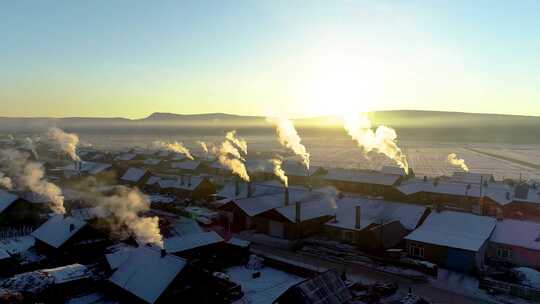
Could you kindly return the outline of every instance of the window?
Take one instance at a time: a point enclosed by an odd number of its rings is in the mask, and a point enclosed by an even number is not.
[[[424,246],[417,244],[412,243],[412,244],[409,245],[409,254],[413,257],[424,258]]]
[[[512,252],[510,248],[500,247],[498,247],[497,250],[497,257],[503,259],[511,259],[512,255]]]

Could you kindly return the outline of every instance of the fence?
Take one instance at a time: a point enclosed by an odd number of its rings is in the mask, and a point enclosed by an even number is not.
[[[479,283],[479,286],[481,289],[492,290],[506,294],[534,301],[540,303],[540,290],[538,289],[516,284],[505,282],[500,281],[487,278],[482,278]]]
[[[3,240],[13,238],[20,237],[28,235],[32,233],[34,229],[34,227],[30,226],[21,226],[23,227],[11,228],[7,228],[0,230],[0,240]]]

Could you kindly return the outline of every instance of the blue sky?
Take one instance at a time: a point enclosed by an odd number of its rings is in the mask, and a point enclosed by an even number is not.
[[[142,117],[156,111],[184,113],[219,112],[249,114],[301,116],[338,113],[351,110],[414,109],[540,115],[540,1],[286,1],[8,1],[0,3],[0,102],[5,106],[0,112],[4,116],[107,116]]]

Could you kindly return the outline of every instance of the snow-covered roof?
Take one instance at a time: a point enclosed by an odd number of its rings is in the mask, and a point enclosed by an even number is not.
[[[118,155],[113,159],[116,161],[129,161],[135,158],[138,155],[131,153],[126,153]]]
[[[182,176],[177,179],[162,179],[158,181],[159,186],[163,189],[172,188],[184,190],[191,191],[195,190],[205,179],[205,178],[197,176]]]
[[[45,273],[53,278],[55,284],[60,284],[82,279],[86,278],[90,278],[90,272],[86,266],[79,264],[73,264],[69,265],[63,266],[57,268],[45,269],[39,270],[44,273]]]
[[[143,164],[148,165],[157,165],[162,161],[159,159],[155,159],[151,158],[149,159],[145,159],[143,162]]]
[[[246,248],[250,246],[251,242],[250,242],[246,240],[240,239],[235,237],[231,237],[227,242],[229,244],[244,248]]]
[[[214,231],[205,232],[188,234],[181,236],[177,236],[164,239],[164,246],[165,250],[169,253],[177,253],[205,246],[219,243],[224,241],[222,237]]]
[[[14,202],[19,198],[18,196],[3,190],[0,190],[0,213],[2,212],[7,208]]]
[[[307,195],[299,200],[300,204],[300,220],[305,221],[326,216],[330,216],[334,215],[335,197],[321,193],[316,192],[312,192]],[[292,222],[296,222],[296,201],[290,203],[290,205],[275,209],[277,212]]]
[[[425,181],[418,179],[412,179],[404,182],[395,188],[405,195],[409,195],[422,192],[444,194],[458,196],[465,196],[477,198],[480,198],[481,194],[502,205],[508,204],[513,201],[512,190],[509,186],[501,183],[493,183],[486,185],[488,186],[477,184],[469,184],[445,181],[446,180],[439,180],[436,185],[432,180]]]
[[[285,172],[287,176],[310,176],[317,172],[317,170],[321,169],[323,167],[317,166],[310,166],[309,169],[304,168],[306,167],[302,163],[294,161],[287,161],[283,162],[282,167]]]
[[[159,182],[162,178],[157,176],[150,176],[147,181],[146,184],[147,185],[154,185]]]
[[[386,174],[392,174],[401,176],[405,176],[406,174],[403,168],[396,166],[390,166],[386,165],[381,168],[380,172]]]
[[[414,230],[418,224],[422,216],[426,212],[426,207],[418,205],[401,203],[382,200],[375,200],[360,198],[355,198],[347,197],[336,201],[336,208],[334,211],[337,217],[337,221],[331,220],[325,225],[352,230],[359,230],[355,228],[356,218],[356,206],[360,206],[360,230],[364,229],[372,224],[388,223],[397,220],[408,230]]]
[[[21,253],[29,249],[34,246],[35,242],[35,238],[31,235],[27,235],[22,237],[12,238],[0,240],[0,249],[6,251],[8,254],[12,255]]]
[[[179,217],[172,223],[171,224],[172,228],[170,229],[173,230],[175,235],[182,236],[189,234],[195,234],[203,232],[203,230],[196,221],[190,218],[183,217]]]
[[[152,194],[148,196],[151,203],[170,204],[175,202],[177,200],[173,197],[157,194]]]
[[[394,185],[400,178],[400,176],[395,174],[385,174],[380,172],[374,171],[363,170],[353,169],[333,168],[328,170],[328,172],[325,177],[325,180],[332,181],[341,181],[357,183],[390,186]]]
[[[473,251],[478,251],[488,239],[492,233],[495,227],[496,220],[493,218],[458,212],[450,211],[444,211],[442,212],[432,212],[427,218],[423,224],[406,237],[407,240],[420,242],[442,246]]]
[[[220,197],[232,199],[237,198],[246,198],[248,194],[248,183],[238,182],[238,195],[236,195],[236,187],[237,183],[234,181],[230,181],[223,186],[217,193],[217,196]],[[282,185],[270,185],[259,183],[251,182],[252,192],[252,196],[259,196],[268,194],[272,194],[283,193],[284,189]]]
[[[197,169],[200,165],[201,163],[200,161],[192,160],[187,160],[189,161],[177,162],[171,164],[171,168],[175,169],[190,170],[192,171]]]
[[[500,221],[497,221],[495,229],[490,239],[491,242],[499,243],[499,244],[515,246],[540,251],[540,223],[510,219],[505,219]]]
[[[111,269],[117,269],[121,265],[128,259],[130,255],[136,248],[125,244],[120,243],[106,249],[110,252],[105,254],[106,259]]]
[[[65,217],[62,215],[55,215],[48,220],[35,230],[32,234],[35,238],[55,248],[59,248],[61,246],[73,236],[82,228],[86,225],[86,222],[71,216]]]
[[[452,182],[456,182],[470,184],[479,184],[484,182],[488,182],[488,183],[493,179],[493,175],[491,174],[486,174],[474,172],[467,172],[458,171],[454,172],[450,179]]]
[[[145,169],[130,167],[121,178],[121,180],[126,181],[133,182],[137,182],[145,175],[147,171]]]
[[[118,268],[109,279],[112,283],[129,292],[148,303],[153,303],[157,300],[170,284],[179,274],[183,270],[187,263],[184,259],[168,254],[162,257],[160,250],[146,246],[141,246],[132,251],[129,257]]]
[[[273,166],[268,160],[258,159],[248,159],[245,164],[248,172],[256,172],[273,174]]]
[[[247,303],[258,304],[268,304],[272,303],[288,289],[298,283],[299,283],[305,280],[298,276],[270,267],[264,267],[259,270],[260,274],[259,278],[253,278],[253,270],[247,268],[243,266],[233,266],[225,270],[225,272],[231,279],[234,282],[241,285],[244,296],[243,300]]]

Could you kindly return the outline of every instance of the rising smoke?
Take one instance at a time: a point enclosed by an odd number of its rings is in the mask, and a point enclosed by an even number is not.
[[[237,138],[235,131],[231,131],[227,133],[225,140],[218,148],[214,147],[213,151],[217,156],[220,163],[230,169],[233,173],[241,178],[246,181],[250,181],[250,178],[248,174],[244,163],[245,159],[241,154],[239,150],[242,150],[242,153],[247,154],[247,143],[245,140]]]
[[[31,151],[36,160],[37,159],[39,158],[36,148],[36,146],[34,142],[30,137],[26,137],[25,140],[25,148]]]
[[[397,135],[394,129],[384,126],[380,126],[374,131],[372,127],[371,122],[364,114],[358,115],[346,115],[344,118],[344,127],[348,133],[357,143],[359,147],[363,149],[364,153],[368,153],[372,151],[381,153],[393,160],[407,173],[409,169],[408,163],[406,157],[398,146],[396,141]]]
[[[447,158],[448,161],[451,165],[459,167],[466,172],[470,171],[469,170],[468,166],[466,164],[464,159],[459,159],[455,153],[450,153]]]
[[[58,144],[62,151],[68,154],[72,160],[77,161],[81,161],[80,157],[77,154],[77,146],[79,142],[79,137],[75,134],[71,133],[67,133],[60,129],[61,128],[53,127],[49,129],[48,134],[49,138],[53,140]]]
[[[288,187],[288,177],[287,177],[285,172],[282,168],[282,160],[277,158],[273,158],[268,161],[273,164],[273,171],[276,176],[280,178],[280,179],[283,183],[285,187]]]
[[[22,190],[29,190],[39,195],[46,197],[50,202],[50,208],[56,213],[61,214],[65,214],[64,201],[61,189],[57,186],[44,178],[44,170],[42,165],[38,163],[29,160],[29,155],[14,149],[7,149],[3,150],[0,150],[0,164],[6,171],[11,176],[15,179],[15,185]]]
[[[208,147],[207,144],[203,141],[197,141],[197,142],[201,147],[203,149],[204,153],[208,153],[209,149],[208,151]]]
[[[284,146],[290,149],[297,155],[301,156],[304,166],[309,170],[310,162],[310,155],[307,151],[305,147],[301,142],[301,139],[296,130],[292,121],[288,119],[282,118],[268,118],[267,120],[272,123],[276,124],[276,130],[278,138],[279,143]]]
[[[13,184],[11,179],[12,178],[5,176],[3,172],[0,172],[0,186],[1,186],[9,190],[10,190],[13,188]]]
[[[193,160],[194,158],[191,154],[189,150],[182,144],[184,143],[178,142],[169,143],[158,141],[154,141],[153,144],[157,149],[167,150],[170,151],[180,154],[185,155],[188,159]]]
[[[163,248],[163,237],[160,232],[158,217],[141,217],[140,213],[150,210],[150,203],[148,197],[142,193],[137,189],[132,189],[125,187],[118,187],[113,195],[100,197],[98,200],[99,205],[109,211],[113,217],[114,221],[113,230],[117,233],[123,231],[127,228],[130,234],[134,235],[137,240],[144,244],[153,244]]]

